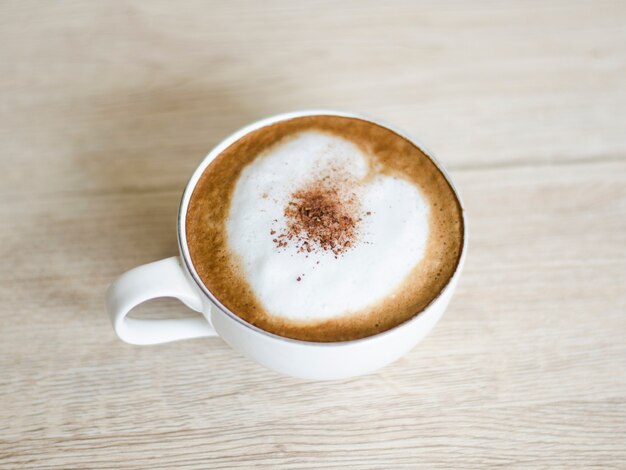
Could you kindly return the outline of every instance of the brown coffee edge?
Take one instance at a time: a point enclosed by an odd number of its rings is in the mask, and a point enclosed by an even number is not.
[[[229,146],[205,169],[192,193],[186,216],[186,239],[194,268],[209,291],[229,310],[251,324],[277,335],[300,340],[319,342],[334,342],[358,339],[385,331],[401,324],[418,314],[437,297],[453,276],[461,257],[464,233],[462,208],[456,194],[445,176],[428,155],[406,138],[386,128],[362,119],[323,115],[296,118],[278,122],[251,132]],[[271,315],[261,305],[242,273],[241,260],[228,246],[226,223],[236,182],[242,170],[259,155],[282,140],[307,129],[328,132],[350,140],[358,146],[370,157],[370,169],[383,166],[370,174],[380,171],[415,183],[430,205],[429,221],[430,229],[423,260],[417,265],[394,292],[378,303],[365,309],[327,320],[314,322],[299,322]],[[295,290],[284,295],[298,295]]]

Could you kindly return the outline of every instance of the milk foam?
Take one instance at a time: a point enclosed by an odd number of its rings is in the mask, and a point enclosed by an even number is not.
[[[381,174],[368,177],[369,160],[358,147],[349,141],[330,134],[314,131],[304,131],[272,147],[244,168],[235,186],[227,224],[227,235],[230,248],[238,255],[244,275],[256,296],[268,314],[296,321],[319,321],[357,312],[392,295],[423,257],[428,236],[428,203],[414,184],[398,177]],[[294,192],[310,183],[315,176],[338,166],[357,181],[358,195],[362,214],[371,213],[361,219],[358,229],[358,238],[350,249],[336,257],[332,251],[316,250],[309,253],[300,252],[294,244],[278,249],[270,232],[285,230],[287,222],[284,210]]]

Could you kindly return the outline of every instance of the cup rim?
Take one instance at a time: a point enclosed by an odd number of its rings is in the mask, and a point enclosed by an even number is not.
[[[459,192],[447,171],[428,148],[421,142],[403,131],[379,119],[356,113],[324,109],[310,109],[276,114],[256,121],[241,128],[229,135],[216,145],[202,160],[193,172],[184,189],[179,206],[177,221],[177,236],[180,253],[186,268],[194,281],[203,294],[210,300],[212,305],[236,322],[256,333],[261,334],[271,339],[284,341],[304,346],[324,347],[339,346],[344,346],[373,341],[405,327],[414,322],[435,304],[453,285],[453,281],[459,277],[466,256],[468,240],[467,227],[464,204]],[[244,320],[222,304],[212,292],[204,284],[196,271],[191,258],[186,238],[186,215],[192,194],[201,176],[210,163],[228,147],[249,133],[277,122],[307,116],[336,116],[363,120],[383,127],[406,139],[417,147],[432,161],[443,176],[455,195],[461,210],[461,219],[463,226],[463,239],[460,255],[453,273],[437,294],[429,303],[408,319],[384,331],[361,338],[343,341],[327,342],[308,341],[281,336],[262,329]]]

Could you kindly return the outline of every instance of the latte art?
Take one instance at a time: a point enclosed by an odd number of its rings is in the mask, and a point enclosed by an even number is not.
[[[274,146],[244,169],[235,187],[227,223],[228,243],[241,261],[244,274],[261,305],[269,314],[297,321],[318,321],[352,314],[377,302],[392,294],[422,258],[428,233],[428,206],[415,185],[403,179],[378,173],[362,150],[343,138],[315,131],[307,131],[292,136],[288,141]]]
[[[194,268],[208,289],[223,305],[249,323],[278,335],[309,341],[338,341],[360,338],[392,328],[418,313],[435,298],[453,274],[459,260],[463,239],[462,215],[459,203],[448,182],[428,156],[412,143],[389,129],[361,119],[321,115],[288,119],[252,131],[229,146],[205,169],[193,192],[186,215],[186,238]]]

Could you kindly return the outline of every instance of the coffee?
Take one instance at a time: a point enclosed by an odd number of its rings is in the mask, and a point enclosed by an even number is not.
[[[226,148],[203,172],[193,192],[186,216],[186,238],[194,268],[209,291],[227,308],[246,321],[269,332],[294,339],[323,342],[358,339],[390,329],[416,315],[436,297],[454,273],[460,257],[463,240],[462,207],[446,179],[430,158],[407,139],[384,127],[362,119],[319,114],[280,121],[252,131]]]

